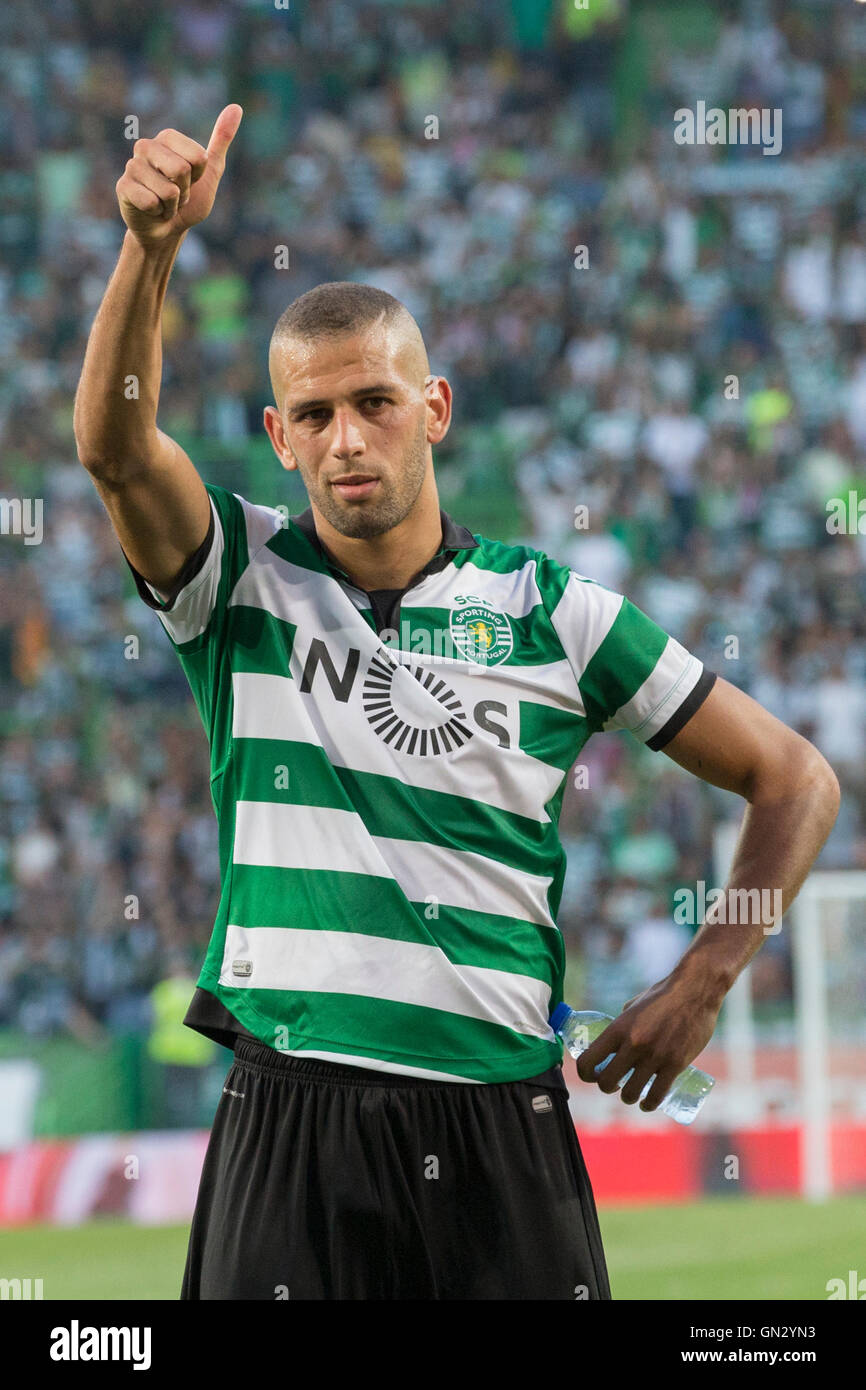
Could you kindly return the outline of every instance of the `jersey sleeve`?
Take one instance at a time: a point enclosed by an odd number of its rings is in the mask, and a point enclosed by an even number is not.
[[[654,751],[664,748],[700,707],[718,677],[625,596],[571,570],[552,618],[559,639],[574,672],[587,719],[593,732],[626,730]]]
[[[159,590],[145,580],[125,555],[139,595],[146,605],[155,610],[167,634],[176,647],[186,650],[207,644],[217,633],[233,590],[255,552],[268,541],[284,523],[283,515],[275,509],[255,505],[223,488],[205,484],[212,510],[208,533],[200,549],[190,558],[170,591]]]

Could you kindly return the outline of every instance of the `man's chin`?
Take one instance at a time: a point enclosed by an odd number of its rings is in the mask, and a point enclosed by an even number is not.
[[[330,504],[327,510],[322,509],[329,523],[341,534],[348,538],[363,539],[371,539],[380,535],[393,528],[402,519],[394,507],[386,504],[361,501],[352,502],[340,500],[333,496],[329,500]]]

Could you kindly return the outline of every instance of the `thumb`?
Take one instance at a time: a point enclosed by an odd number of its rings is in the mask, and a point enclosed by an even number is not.
[[[232,104],[223,109],[217,118],[207,147],[208,167],[212,166],[217,175],[221,175],[224,169],[226,153],[239,127],[243,114],[242,108],[237,104]]]

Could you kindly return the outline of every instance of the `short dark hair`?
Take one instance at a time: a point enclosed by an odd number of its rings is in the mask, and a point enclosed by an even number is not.
[[[358,331],[381,319],[386,325],[399,317],[412,318],[405,306],[391,294],[369,285],[349,281],[323,283],[306,292],[293,301],[283,313],[274,328],[272,342],[287,338],[308,339],[342,335]]]

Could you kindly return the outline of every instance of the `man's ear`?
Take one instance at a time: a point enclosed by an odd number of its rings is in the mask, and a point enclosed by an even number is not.
[[[425,396],[428,408],[433,408],[436,413],[436,419],[431,432],[429,424],[427,430],[427,441],[433,444],[439,444],[447,433],[450,426],[452,406],[452,395],[450,385],[444,377],[436,375],[431,375],[425,379]],[[434,395],[428,394],[430,385],[435,383],[437,388]]]
[[[265,406],[263,417],[263,424],[282,467],[290,471],[296,470],[298,466],[296,458],[286,438],[282,418],[276,406]]]

